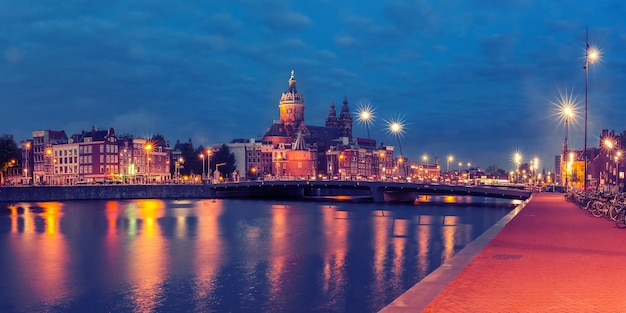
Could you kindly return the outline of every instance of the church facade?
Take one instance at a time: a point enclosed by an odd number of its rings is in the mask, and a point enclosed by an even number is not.
[[[393,147],[375,147],[375,140],[368,140],[366,144],[360,145],[366,139],[358,138],[353,138],[353,119],[349,106],[348,100],[345,95],[338,115],[335,104],[332,100],[324,126],[308,125],[305,121],[305,111],[306,107],[304,97],[297,89],[294,70],[292,71],[286,91],[282,93],[278,106],[280,115],[279,121],[273,123],[266,132],[260,141],[273,146],[274,152],[271,162],[272,166],[271,175],[277,177],[292,178],[296,177],[307,178],[334,178],[352,179],[380,178],[387,174],[391,175],[394,167]]]

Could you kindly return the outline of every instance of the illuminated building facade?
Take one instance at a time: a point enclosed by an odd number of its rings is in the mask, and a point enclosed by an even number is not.
[[[32,147],[33,180],[34,184],[39,185],[46,184],[50,184],[52,176],[54,173],[54,168],[52,152],[52,145],[63,144],[68,143],[68,138],[64,131],[42,130],[32,132]]]

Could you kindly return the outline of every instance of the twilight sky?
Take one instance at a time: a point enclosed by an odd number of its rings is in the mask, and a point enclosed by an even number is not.
[[[521,151],[525,162],[536,155],[547,172],[554,169],[554,156],[559,154],[565,131],[564,123],[556,116],[559,92],[578,99],[578,119],[570,126],[570,147],[583,149],[585,26],[589,26],[589,43],[601,50],[601,60],[592,65],[589,72],[589,93],[588,146],[597,146],[602,128],[623,132],[626,107],[621,102],[626,96],[626,7],[619,1],[446,0],[442,1],[223,0],[170,1],[0,0],[0,101],[2,110],[0,132],[13,134],[17,140],[30,139],[32,131],[42,129],[65,130],[68,135],[92,128],[114,127],[118,133],[139,136],[161,133],[173,144],[191,138],[195,145],[228,142],[234,138],[254,138],[264,133],[279,116],[278,103],[292,70],[305,100],[305,124],[323,125],[333,98],[339,111],[345,95],[353,112],[363,104],[375,108],[375,119],[370,128],[372,137],[392,146],[398,143],[387,131],[387,120],[401,119],[405,125],[401,143],[405,155],[413,161],[427,155],[431,164],[437,155],[445,168],[447,155],[454,155],[454,169],[459,161],[485,167],[492,164],[510,171],[513,167],[512,153]],[[355,121],[354,136],[367,138],[366,128]]]

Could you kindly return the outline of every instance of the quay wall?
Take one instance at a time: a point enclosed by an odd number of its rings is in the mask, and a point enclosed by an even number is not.
[[[215,192],[209,188],[210,185],[191,184],[187,185],[112,185],[78,186],[40,186],[18,187],[0,187],[0,202],[33,202],[56,201],[81,200],[114,199],[153,199],[212,198]]]

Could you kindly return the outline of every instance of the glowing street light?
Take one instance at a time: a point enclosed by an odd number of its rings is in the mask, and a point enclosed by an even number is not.
[[[400,151],[400,159],[404,161],[404,158],[401,144],[400,140],[400,136],[404,133],[403,125],[401,121],[397,120],[393,121],[389,121],[387,122],[388,126],[388,132],[392,134],[396,137]],[[406,167],[403,167],[404,171],[404,175],[406,178]]]
[[[150,181],[150,158],[149,153],[152,151],[153,147],[151,143],[149,142],[144,146],[144,150],[146,151],[146,162],[147,160],[146,174],[148,182]]]
[[[447,172],[450,172],[450,161],[451,163],[454,159],[455,158],[451,155],[450,154],[447,158]]]
[[[567,90],[563,91],[559,90],[559,98],[555,101],[550,101],[556,108],[556,114],[560,120],[560,121],[564,122],[566,130],[565,134],[564,147],[565,153],[568,149],[568,146],[567,146],[569,134],[569,125],[571,121],[575,121],[578,114],[577,108],[579,103],[576,97],[575,98],[572,91],[568,92]]]
[[[201,158],[202,168],[202,179],[206,178],[205,177],[205,166],[204,157],[204,153],[202,153],[198,156]]]
[[[586,30],[585,63],[583,68],[585,72],[585,98],[584,135],[584,147],[583,151],[584,157],[584,185],[583,189],[586,190],[587,188],[587,131],[588,109],[588,80],[589,64],[593,64],[597,60],[599,59],[599,53],[597,49],[591,48],[588,42],[588,27]]]
[[[397,139],[400,151],[401,157],[403,157],[403,154],[400,140],[400,136],[404,133],[403,129],[403,125],[399,122],[397,121],[393,121],[395,122],[388,122],[389,132],[393,134]]]
[[[611,156],[612,151],[616,146],[616,141],[614,138],[610,137],[606,137],[602,142],[604,147],[608,154],[608,157],[609,161],[612,157]],[[605,177],[607,181],[607,186],[609,183],[609,179],[610,171],[605,171]],[[607,164],[609,164],[608,161]]]
[[[516,183],[519,179],[519,175],[520,165],[522,160],[522,156],[521,153],[517,152],[515,152],[513,156],[513,159],[516,165],[516,172],[517,174]]]
[[[357,109],[358,115],[357,119],[358,121],[366,126],[366,128],[368,136],[368,144],[371,140],[369,126],[373,123],[374,117],[374,110],[371,106],[369,102],[370,101],[362,101]]]

